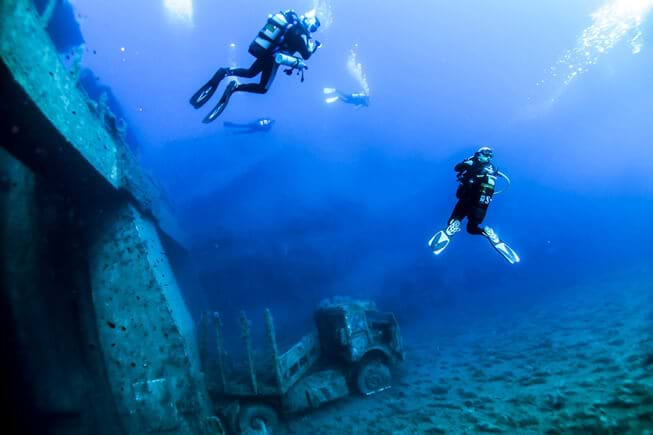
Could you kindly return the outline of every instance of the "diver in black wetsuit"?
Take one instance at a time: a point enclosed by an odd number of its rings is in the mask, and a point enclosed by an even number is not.
[[[261,118],[252,122],[244,123],[224,122],[224,127],[230,130],[234,134],[248,134],[260,132],[267,132],[271,129],[275,122],[274,120],[267,118]]]
[[[308,60],[321,44],[311,38],[312,33],[316,32],[320,26],[320,21],[312,12],[300,17],[293,9],[269,17],[267,23],[249,47],[249,52],[257,58],[249,68],[220,68],[208,82],[194,94],[190,101],[191,105],[197,109],[206,103],[215,92],[221,81],[229,76],[252,78],[261,73],[261,78],[259,83],[240,84],[236,81],[231,81],[227,87],[215,108],[204,118],[203,122],[208,123],[213,121],[224,111],[232,94],[239,91],[260,94],[266,94],[275,78],[280,64],[290,67],[284,71],[289,75],[296,69],[301,72],[303,82],[303,70],[308,68],[302,60]],[[301,59],[294,55],[299,52]]]
[[[346,104],[350,104],[359,107],[369,107],[370,103],[370,96],[363,92],[347,94],[333,88],[324,88],[324,94],[327,95],[326,100],[327,105],[337,101],[341,101]]]
[[[520,263],[520,257],[513,249],[500,239],[493,229],[488,226],[480,228],[495,192],[496,180],[500,177],[510,184],[509,178],[497,169],[491,162],[493,155],[492,149],[488,147],[481,147],[473,156],[456,165],[454,169],[458,174],[457,178],[460,184],[456,193],[458,201],[449,219],[447,228],[438,232],[427,242],[435,255],[441,254],[449,244],[452,236],[461,230],[461,222],[464,218],[468,219],[466,228],[468,233],[476,235],[485,235],[496,251],[511,264]]]
[[[453,169],[458,173],[457,178],[460,184],[456,193],[458,201],[448,222],[448,226],[445,232],[450,238],[461,229],[461,222],[466,216],[468,220],[466,228],[468,233],[476,235],[484,235],[489,238],[492,243],[498,243],[499,239],[495,232],[487,226],[481,229],[480,225],[483,221],[490,203],[494,194],[497,177],[503,176],[492,162],[493,152],[490,147],[481,147],[473,156],[456,165]]]

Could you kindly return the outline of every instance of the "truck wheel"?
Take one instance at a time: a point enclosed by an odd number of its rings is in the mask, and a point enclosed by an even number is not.
[[[238,419],[238,428],[242,434],[273,434],[278,424],[278,417],[277,413],[272,407],[261,404],[248,404],[241,407]]]
[[[391,383],[391,374],[390,370],[386,364],[378,360],[370,360],[362,364],[357,373],[356,380],[356,385],[360,393],[366,396],[382,391],[390,387]]]

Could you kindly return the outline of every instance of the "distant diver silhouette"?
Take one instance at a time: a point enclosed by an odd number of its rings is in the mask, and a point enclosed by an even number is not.
[[[283,71],[290,75],[296,70],[301,73],[303,82],[303,71],[308,68],[304,62],[322,45],[319,41],[312,39],[311,35],[319,29],[320,23],[313,10],[300,17],[294,10],[288,10],[270,16],[254,41],[250,44],[249,51],[256,59],[249,68],[231,68],[225,67],[218,69],[214,76],[191,97],[190,104],[197,109],[201,107],[210,99],[217,89],[221,81],[226,77],[237,77],[252,78],[261,73],[261,78],[259,83],[240,84],[236,81],[231,81],[227,86],[222,96],[216,105],[203,120],[204,124],[216,120],[225,109],[231,96],[237,91],[261,94],[267,93],[276,76],[279,66],[283,65],[289,67]],[[299,52],[300,58],[294,54]]]
[[[370,103],[370,96],[363,92],[348,94],[344,93],[334,88],[324,88],[323,92],[326,96],[325,101],[327,104],[331,104],[340,101],[346,104],[350,104],[359,107],[369,107]]]
[[[438,232],[429,240],[429,244],[434,254],[439,255],[445,250],[453,236],[461,230],[461,222],[466,216],[468,220],[466,228],[468,233],[475,235],[482,235],[486,236],[494,248],[511,264],[518,263],[520,259],[517,253],[508,246],[505,242],[501,241],[495,231],[490,226],[480,227],[485,217],[488,208],[495,193],[496,180],[500,177],[510,183],[509,178],[497,169],[491,162],[493,155],[493,149],[483,146],[475,154],[454,167],[459,184],[456,194],[458,201],[449,219],[447,229]]]
[[[261,118],[254,121],[247,123],[237,123],[226,121],[224,123],[224,127],[229,130],[233,134],[249,134],[261,132],[267,132],[271,129],[275,122],[274,120],[267,118]]]

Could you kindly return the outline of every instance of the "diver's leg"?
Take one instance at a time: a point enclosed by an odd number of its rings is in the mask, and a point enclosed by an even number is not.
[[[252,77],[261,72],[262,74],[260,83],[256,84],[240,84],[235,81],[230,82],[217,105],[203,120],[204,123],[209,123],[215,120],[225,109],[233,93],[238,91],[262,94],[266,93],[269,87],[275,78],[278,66],[271,55],[265,58],[257,59],[249,69],[240,69],[230,70],[230,75],[241,77]]]
[[[485,235],[484,228],[483,230],[480,226],[484,219],[487,211],[487,209],[479,207],[472,207],[467,215],[468,221],[466,229],[468,233],[475,235]]]
[[[450,223],[455,220],[462,221],[467,214],[467,202],[460,198],[456,204],[448,221]]]
[[[500,240],[498,236],[491,227],[487,226],[482,227],[480,226],[484,219],[487,211],[487,207],[474,207],[470,213],[468,217],[469,220],[467,229],[470,233],[478,235],[483,235],[487,237],[493,245],[499,244]]]
[[[266,65],[266,58],[259,58],[248,68],[230,68],[228,72],[228,76],[233,76],[245,78],[252,78],[254,77],[263,71]]]
[[[265,68],[266,62],[266,58],[255,60],[249,68],[220,68],[208,82],[191,97],[190,102],[193,107],[198,108],[207,102],[215,92],[223,79],[228,76],[233,76],[247,78],[252,78],[259,74]]]
[[[239,84],[233,92],[246,92],[250,93],[263,94],[267,93],[275,78],[279,67],[279,65],[275,62],[273,57],[266,58],[262,68],[260,83],[255,83]]]
[[[467,214],[468,205],[466,201],[462,199],[457,202],[451,215],[448,221],[448,226],[445,232],[449,237],[460,231],[461,226],[461,222]]]
[[[355,105],[356,103],[350,94],[346,94],[339,91],[338,90],[340,100],[344,103],[349,104],[353,104]]]

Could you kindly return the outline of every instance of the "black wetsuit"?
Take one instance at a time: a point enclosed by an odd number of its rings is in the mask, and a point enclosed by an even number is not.
[[[460,182],[456,195],[459,200],[455,207],[449,220],[449,224],[454,220],[462,221],[466,216],[468,220],[466,228],[469,234],[483,235],[484,232],[480,225],[484,219],[488,208],[493,196],[496,179],[499,173],[498,169],[490,162],[482,163],[475,156],[469,158],[455,166],[454,169],[458,174],[458,179]]]
[[[364,93],[347,94],[337,91],[340,99],[343,103],[350,104],[357,106],[363,106],[368,107],[370,103],[369,96]]]
[[[260,132],[269,132],[276,121],[266,118],[262,118],[255,121],[243,124],[239,123],[229,122],[224,122],[224,126],[228,129],[234,134],[248,134]]]
[[[260,83],[251,83],[241,84],[234,80],[230,82],[214,109],[204,118],[203,123],[213,122],[225,110],[232,94],[239,91],[260,94],[266,94],[276,76],[279,66],[275,60],[276,54],[280,53],[291,56],[296,60],[295,64],[284,71],[289,75],[296,69],[302,70],[302,81],[303,79],[303,71],[306,67],[294,54],[298,53],[304,60],[308,60],[320,45],[318,41],[312,40],[309,32],[304,26],[295,12],[287,11],[284,15],[288,23],[280,40],[276,42],[276,47],[262,54],[257,54],[257,60],[248,68],[220,68],[207,83],[202,86],[190,99],[190,104],[197,109],[203,106],[213,95],[223,79],[230,76],[252,78],[261,73]]]
[[[285,16],[290,23],[294,23],[290,29],[285,33],[283,41],[277,49],[272,53],[264,57],[259,58],[248,68],[238,68],[230,69],[227,75],[246,78],[252,78],[261,73],[261,78],[259,83],[254,83],[240,84],[235,88],[234,92],[240,91],[245,92],[261,94],[265,94],[274,80],[276,76],[279,66],[275,61],[275,54],[280,52],[285,54],[292,55],[299,53],[304,60],[308,60],[316,49],[309,44],[311,39],[310,35],[299,22],[297,15],[292,13],[286,13]]]

